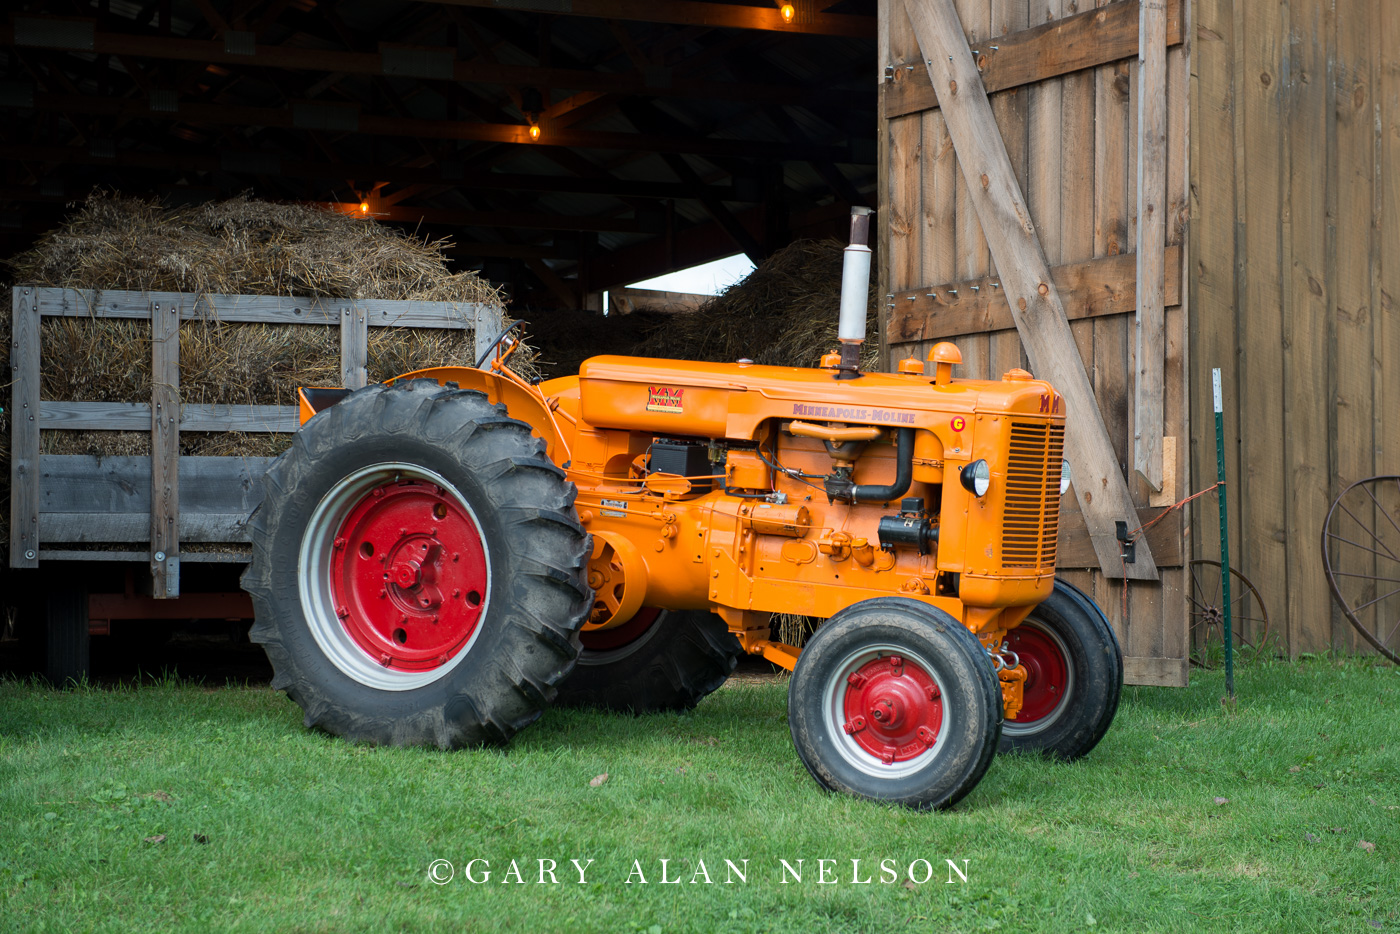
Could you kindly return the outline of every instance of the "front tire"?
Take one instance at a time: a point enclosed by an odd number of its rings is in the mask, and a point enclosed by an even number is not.
[[[1029,617],[1007,635],[1007,643],[1029,672],[1023,691],[1023,707],[1016,720],[1007,720],[1002,730],[1001,751],[1039,752],[1066,761],[1087,755],[1105,735],[1116,713],[1123,682],[1122,652],[1108,621],[1094,601],[1073,585],[1057,579],[1051,596],[1033,610]]]
[[[880,598],[859,602],[835,615],[818,629],[800,656],[789,687],[789,716],[794,745],[806,768],[825,789],[918,808],[948,808],[970,792],[984,775],[997,749],[1002,720],[1001,692],[990,662],[980,643],[961,623],[939,609],[909,598]]]
[[[640,713],[690,709],[726,681],[744,650],[719,616],[703,610],[670,611],[643,606],[632,619],[615,629],[581,633],[582,651],[574,671],[559,688],[558,703]]]
[[[584,576],[589,543],[573,512],[574,487],[544,454],[544,444],[483,394],[417,380],[404,384],[366,387],[310,420],[264,477],[265,499],[250,521],[254,555],[242,581],[256,608],[250,640],[262,644],[275,671],[273,682],[304,709],[306,724],[355,741],[448,748],[506,741],[539,716],[577,659],[579,629],[592,597]]]

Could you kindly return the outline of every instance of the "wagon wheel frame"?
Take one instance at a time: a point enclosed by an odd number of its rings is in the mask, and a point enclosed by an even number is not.
[[[1400,630],[1399,620],[1384,640],[1379,640],[1357,617],[1357,611],[1382,601],[1391,596],[1400,595],[1400,576],[1363,575],[1334,569],[1332,538],[1400,564],[1400,557],[1382,542],[1373,529],[1367,527],[1342,501],[1356,488],[1364,489],[1374,509],[1385,512],[1369,485],[1380,482],[1394,482],[1400,491],[1400,476],[1382,474],[1355,481],[1342,490],[1330,505],[1322,531],[1321,548],[1324,567],[1332,597],[1356,631],[1383,656],[1395,664],[1400,664],[1400,653],[1386,645]],[[1394,584],[1396,589],[1357,607],[1352,607],[1341,591],[1337,577],[1356,577]],[[1333,521],[1339,508],[1363,528],[1386,553],[1352,541],[1333,531]],[[1388,521],[1400,532],[1400,525],[1386,513]]]
[[[1196,633],[1201,633],[1200,645],[1204,646],[1212,630],[1223,623],[1223,613],[1216,603],[1221,597],[1220,577],[1212,590],[1201,583],[1200,568],[1213,568],[1219,575],[1221,562],[1211,559],[1194,559],[1187,564],[1192,584],[1187,598],[1191,605],[1190,631],[1194,644]],[[1271,623],[1266,604],[1255,585],[1242,573],[1232,566],[1228,571],[1232,579],[1232,592],[1239,595],[1232,597],[1232,610],[1251,598],[1258,607],[1259,616],[1243,616],[1232,614],[1232,620],[1248,620],[1262,624],[1262,630],[1253,643],[1244,637],[1240,628],[1232,625],[1232,636],[1238,645],[1253,650],[1251,660],[1257,660],[1268,640],[1271,629]],[[1191,649],[1191,661],[1202,667],[1207,667],[1204,654]],[[1223,643],[1223,630],[1220,635]]]

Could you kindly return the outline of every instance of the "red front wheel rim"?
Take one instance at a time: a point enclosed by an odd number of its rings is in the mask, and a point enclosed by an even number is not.
[[[948,713],[943,703],[943,687],[929,662],[913,653],[895,645],[880,645],[854,652],[835,668],[827,687],[829,728],[839,753],[851,764],[869,774],[893,779],[921,770],[940,750],[939,741],[948,727]]]

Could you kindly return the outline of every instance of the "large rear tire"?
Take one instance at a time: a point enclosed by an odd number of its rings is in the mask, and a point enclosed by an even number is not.
[[[985,773],[997,750],[1003,710],[1000,688],[988,656],[977,639],[958,620],[931,606],[911,599],[886,597],[862,601],[836,614],[818,629],[800,656],[789,688],[789,720],[795,747],[806,768],[825,789],[918,808],[944,808],[953,805],[973,789]]]
[[[1016,720],[1007,720],[1002,730],[1001,751],[1039,752],[1063,760],[1078,759],[1093,749],[1106,733],[1116,713],[1123,683],[1122,651],[1105,616],[1092,599],[1071,584],[1056,579],[1054,590],[1006,639],[1029,673],[1023,692],[1024,705]]]
[[[543,443],[483,394],[417,380],[404,384],[366,387],[311,419],[265,475],[265,499],[250,521],[254,555],[242,583],[253,599],[256,621],[249,638],[263,646],[275,671],[273,686],[283,690],[305,710],[305,724],[355,741],[448,748],[506,741],[539,716],[578,657],[578,631],[592,598],[584,574],[590,544],[572,509],[576,489],[546,456]]]
[[[669,611],[643,607],[632,620],[615,629],[581,633],[583,649],[573,673],[560,685],[558,703],[640,713],[690,709],[725,682],[743,653],[742,647],[719,616],[703,610]]]

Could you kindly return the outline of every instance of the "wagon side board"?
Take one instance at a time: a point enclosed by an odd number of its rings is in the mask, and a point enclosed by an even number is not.
[[[180,457],[179,437],[188,432],[292,433],[299,427],[296,405],[218,405],[180,402],[178,328],[187,322],[252,323],[337,327],[341,336],[341,369],[350,384],[364,385],[368,329],[375,327],[472,329],[478,353],[489,347],[502,328],[502,309],[486,304],[413,301],[393,301],[87,290],[20,286],[13,290],[14,324],[11,352],[11,427],[10,567],[34,568],[44,561],[117,561],[150,565],[152,600],[180,597],[180,562],[237,562],[246,560],[246,519],[261,499],[261,477],[271,459],[256,457]],[[43,356],[40,324],[44,317],[143,319],[152,321],[152,397],[138,403],[40,399]],[[150,431],[154,457],[103,457],[42,454],[41,431]]]

